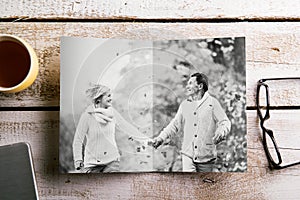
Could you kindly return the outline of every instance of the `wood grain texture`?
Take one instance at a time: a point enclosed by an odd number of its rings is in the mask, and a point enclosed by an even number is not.
[[[300,24],[288,22],[286,23],[177,23],[171,23],[167,24],[157,23],[51,23],[0,23],[0,33],[14,34],[23,38],[33,46],[38,55],[40,66],[38,78],[32,86],[24,91],[13,94],[0,94],[0,107],[9,107],[52,106],[59,106],[59,73],[60,59],[59,54],[60,36],[66,36],[85,37],[108,38],[151,39],[178,39],[195,38],[246,36],[246,52],[247,100],[247,106],[251,107],[255,106],[255,99],[256,83],[260,78],[273,77],[285,77],[300,76]],[[299,106],[300,90],[299,81],[292,81],[288,84],[275,83],[270,88],[272,96],[271,101],[271,105],[276,106]],[[281,92],[277,92],[279,88]]]
[[[5,0],[0,3],[1,12],[0,17],[2,18],[39,19],[94,19],[99,20],[107,19],[111,20],[122,19],[132,20],[141,19],[173,19],[171,20],[182,19],[202,20],[209,19],[228,19],[247,20],[251,19],[260,20],[275,20],[298,19],[300,18],[299,10],[300,6],[299,0],[292,1],[276,0],[255,0],[251,1],[235,0],[221,1],[193,0],[187,1],[173,0],[172,2],[165,0],[155,0],[151,1],[145,0],[117,0],[113,1],[105,0],[104,1],[90,0],[85,1],[79,0],[73,0],[61,1],[57,0],[45,1],[39,1],[37,0],[29,1]]]
[[[91,175],[69,174],[58,174],[58,158],[59,136],[58,132],[59,126],[59,112],[52,111],[46,112],[16,112],[8,111],[6,112],[0,112],[0,145],[24,141],[31,143],[36,173],[39,194],[42,199],[153,199],[231,199],[235,196],[235,199],[300,199],[300,166],[296,166],[291,168],[277,171],[270,171],[267,166],[267,162],[260,139],[260,131],[258,124],[257,115],[255,111],[247,111],[248,172],[244,173],[200,173],[196,174],[190,173],[152,173],[130,174],[121,173],[117,175],[113,174],[95,174]],[[291,110],[285,111],[281,110],[272,112],[272,122],[268,125],[275,130],[283,130],[283,133],[296,133],[299,129],[299,122],[300,110]],[[285,144],[293,145],[297,144],[289,138],[280,136],[276,134]],[[290,149],[287,155],[293,155],[297,145],[294,149]],[[296,154],[300,158],[299,148]],[[299,142],[299,133],[296,139]],[[285,126],[281,126],[284,122]]]

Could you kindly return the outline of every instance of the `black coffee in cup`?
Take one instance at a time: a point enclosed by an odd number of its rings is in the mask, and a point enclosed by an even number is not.
[[[30,56],[28,50],[22,45],[12,41],[0,41],[0,87],[12,87],[17,85],[23,81],[27,75],[30,69]]]
[[[0,92],[18,92],[24,90],[32,84],[36,78],[38,73],[38,59],[36,54],[33,48],[23,39],[13,35],[0,34]]]

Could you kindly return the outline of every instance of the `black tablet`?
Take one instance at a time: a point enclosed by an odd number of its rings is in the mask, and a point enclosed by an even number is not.
[[[38,195],[34,173],[32,158],[29,144],[25,143],[18,143],[4,146],[0,146],[0,199],[2,200],[19,199],[17,200],[24,199],[29,200],[34,199],[38,199]]]

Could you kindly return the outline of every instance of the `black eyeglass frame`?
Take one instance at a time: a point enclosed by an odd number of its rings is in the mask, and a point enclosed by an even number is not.
[[[270,100],[269,93],[269,86],[264,82],[268,81],[285,80],[299,79],[300,81],[300,77],[289,77],[285,78],[272,78],[260,79],[257,84],[256,103],[257,111],[260,121],[260,126],[262,130],[263,134],[262,143],[271,169],[281,169],[293,166],[300,164],[300,161],[282,166],[281,164],[282,162],[282,158],[278,147],[275,139],[273,131],[271,129],[267,129],[264,125],[264,122],[268,120],[270,117],[270,103],[269,98]],[[260,89],[263,85],[266,91],[266,112],[264,116],[263,116],[261,111],[261,107],[259,103],[259,99]],[[278,162],[275,162],[271,155],[267,146],[267,133],[270,138],[274,146],[278,160]]]

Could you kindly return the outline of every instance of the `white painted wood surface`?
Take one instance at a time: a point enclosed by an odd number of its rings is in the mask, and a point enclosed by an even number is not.
[[[27,40],[37,52],[40,64],[39,76],[35,83],[25,91],[14,94],[0,94],[0,107],[32,107],[59,106],[59,40],[60,36],[144,39],[173,39],[246,36],[247,107],[255,109],[255,93],[257,80],[267,77],[300,76],[300,26],[299,19],[300,1],[269,0],[255,0],[251,1],[233,0],[224,1],[196,0],[185,1],[145,0],[86,1],[76,0],[27,1],[3,0],[0,4],[0,19],[8,21],[17,21],[26,23],[5,22],[0,23],[0,33],[14,34]],[[188,174],[178,173],[166,174],[162,173],[81,175],[77,174],[58,175],[59,111],[4,111],[0,112],[0,145],[24,141],[30,142],[32,148],[40,198],[45,199],[234,199],[300,199],[300,166],[278,171],[270,171],[262,148],[260,131],[256,111],[251,110],[247,112],[248,173],[210,173]],[[277,110],[271,112],[271,118],[265,125],[273,130],[282,147],[291,147],[283,151],[284,155],[299,160],[299,146],[300,110]],[[277,83],[271,87],[271,106],[300,106],[300,89],[298,81],[292,81],[289,85]],[[209,21],[218,22],[225,20],[239,21],[244,20],[266,20],[275,22],[235,23],[62,23],[49,23],[49,21],[61,20],[71,21],[75,19],[79,21],[109,21],[114,22],[118,20],[138,21],[159,20],[176,22],[176,20]],[[205,182],[206,178],[213,180],[213,183]],[[285,21],[290,22],[276,22],[276,20]],[[42,22],[34,23],[40,19]]]
[[[30,1],[6,0],[0,1],[0,17],[6,19],[16,18],[21,20],[36,19],[76,19],[115,20],[120,19],[133,20],[150,19],[173,20],[180,19],[203,20],[212,19],[255,20],[283,20],[300,19],[299,11],[300,7],[300,0],[291,1],[279,0],[254,0],[250,1],[236,0],[219,1],[213,0],[191,0],[187,1],[175,0],[170,1],[166,0],[113,0],[115,1],[105,0],[100,1],[94,0],[68,0],[62,1],[56,0],[44,1],[34,0]]]
[[[175,173],[152,173],[130,174],[102,174],[96,175],[74,174],[64,175],[58,173],[58,156],[59,136],[58,132],[59,124],[59,112],[50,111],[48,112],[17,112],[10,111],[6,112],[0,112],[0,145],[11,143],[26,141],[31,144],[40,198],[45,199],[155,199],[233,199],[256,199],[300,199],[300,166],[296,166],[291,168],[277,171],[270,171],[267,167],[267,162],[260,139],[260,131],[258,124],[257,115],[255,111],[247,111],[248,126],[247,130],[248,146],[248,172],[244,173],[197,173],[193,174]],[[290,145],[300,145],[289,138],[279,136],[284,133],[299,133],[300,111],[296,110],[281,111],[272,112],[272,122],[270,125],[275,132],[278,141],[282,141]],[[300,159],[300,155],[299,150],[288,150],[287,155],[295,155],[293,151],[297,151],[297,158]],[[209,179],[214,181],[212,184],[204,180]],[[298,142],[300,136],[297,134]],[[281,126],[284,122],[285,126]]]
[[[256,83],[260,78],[273,77],[284,77],[300,76],[300,23],[296,22],[274,23],[256,23],[171,23],[167,24],[153,23],[0,23],[0,33],[14,34],[23,38],[29,42],[35,49],[39,57],[40,69],[38,77],[34,84],[29,88],[22,92],[14,94],[0,94],[0,107],[37,106],[59,106],[59,62],[60,64],[59,52],[60,36],[67,36],[107,38],[153,39],[173,39],[196,38],[219,37],[246,36],[246,56],[247,94],[247,106],[254,107],[255,103]],[[299,81],[293,81],[289,84],[274,83],[270,88],[272,97],[271,100],[271,105],[276,106],[300,106],[300,92]],[[276,92],[279,88],[281,92]]]

